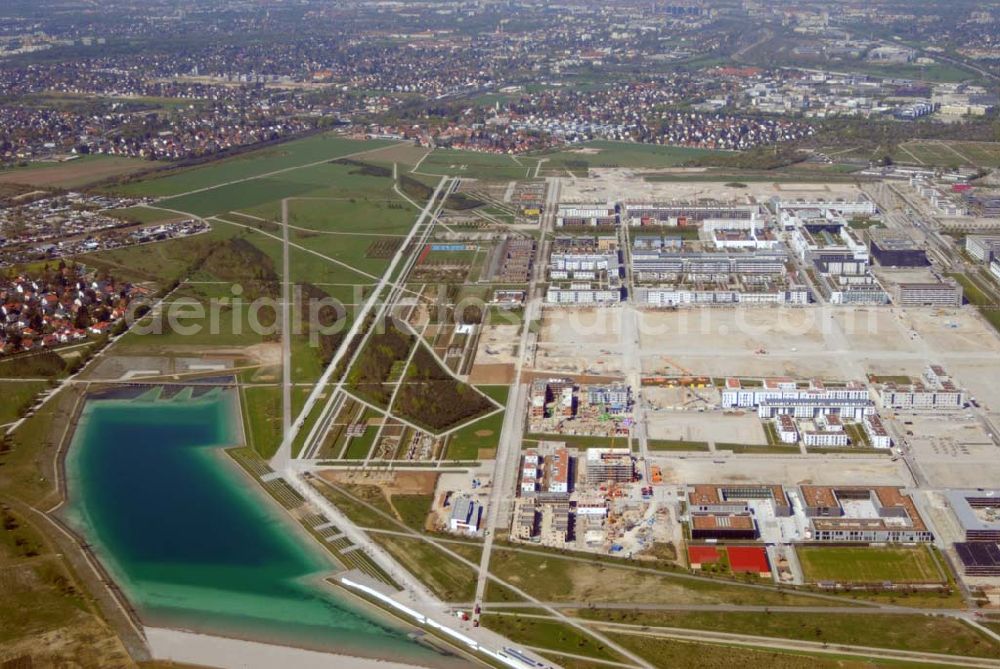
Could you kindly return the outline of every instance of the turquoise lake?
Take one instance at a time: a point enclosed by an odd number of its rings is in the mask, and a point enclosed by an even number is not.
[[[69,501],[65,519],[86,537],[148,626],[163,626],[411,662],[427,666],[449,666],[457,662],[410,640],[405,632],[355,604],[342,601],[319,580],[337,568],[330,558],[251,482],[220,448],[239,443],[238,415],[231,392],[214,389],[192,399],[190,391],[171,399],[88,399],[66,460]]]

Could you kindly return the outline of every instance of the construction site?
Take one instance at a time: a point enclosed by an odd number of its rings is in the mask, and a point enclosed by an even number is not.
[[[523,451],[519,471],[519,483],[510,536],[517,541],[539,544],[551,548],[568,549],[627,557],[637,556],[657,544],[675,546],[679,536],[669,508],[657,504],[652,495],[652,484],[639,481],[633,456],[628,449],[598,448],[579,449],[566,447],[565,442],[545,441]]]
[[[631,387],[620,383],[580,385],[569,378],[553,378],[534,380],[531,386],[529,398],[528,425],[529,434],[555,435],[562,434],[616,438],[628,438],[633,419],[633,400]]]

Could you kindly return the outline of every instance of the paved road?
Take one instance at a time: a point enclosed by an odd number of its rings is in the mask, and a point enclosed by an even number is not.
[[[651,481],[651,466],[648,449],[648,424],[641,382],[642,372],[642,354],[640,338],[641,324],[641,314],[635,303],[635,284],[631,268],[631,248],[630,231],[627,224],[623,224],[622,228],[628,299],[620,308],[621,332],[620,339],[622,350],[622,371],[625,377],[625,381],[632,389],[634,399],[632,436],[638,442],[640,458],[643,464],[643,480],[647,482]]]
[[[514,500],[521,449],[521,439],[525,423],[528,388],[521,380],[533,336],[530,331],[530,323],[540,311],[540,303],[536,293],[542,262],[537,256],[529,283],[514,375],[494,464],[492,487],[488,498],[484,528],[484,545],[478,570],[479,574],[474,602],[482,604],[489,574],[489,566],[496,530],[508,521]],[[560,185],[559,178],[548,179],[545,210],[540,225],[542,239],[553,224]]]
[[[501,507],[513,504],[514,492],[513,487],[517,484],[515,475],[519,465],[521,435],[524,424],[528,385],[520,383],[520,365],[518,365],[514,384],[509,395],[507,411],[505,415],[495,461],[492,485],[487,503],[487,517],[484,526],[485,539],[478,569],[479,573],[474,601],[479,605],[483,602],[489,574],[489,567],[496,530],[501,526],[501,517],[506,518],[508,514],[501,514]]]
[[[888,606],[884,607],[834,606],[776,606],[721,604],[647,603],[621,602],[553,601],[542,601],[543,605],[558,609],[586,609],[640,611],[713,612],[735,613],[739,612],[754,613],[799,613],[822,614],[879,615],[930,615],[968,619],[968,614],[959,611],[934,608],[909,608]],[[483,603],[483,609],[489,611],[525,609],[538,608],[538,602],[511,602],[509,603]],[[468,607],[467,603],[451,603],[456,608]]]
[[[283,397],[282,408],[282,434],[289,434],[291,427],[292,399],[291,394],[292,389],[291,330],[291,280],[289,256],[288,198],[281,201],[282,229],[282,260],[283,264],[282,283],[281,322]]]

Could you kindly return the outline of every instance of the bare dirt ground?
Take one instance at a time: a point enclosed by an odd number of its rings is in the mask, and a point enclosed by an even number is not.
[[[241,350],[245,355],[254,359],[261,365],[277,365],[281,363],[281,347],[280,343],[274,342],[267,342],[254,345]]]
[[[714,413],[663,411],[652,411],[647,414],[649,438],[702,442],[731,443],[753,445],[766,445],[767,441],[762,424],[755,413],[744,413],[740,415],[733,413]]]
[[[476,353],[476,364],[514,364],[516,360],[516,350],[519,340],[518,336],[521,326],[505,324],[491,324],[483,327],[480,336]]]
[[[622,329],[620,321],[625,310],[614,308],[552,308],[543,309],[539,343],[556,343],[563,345],[585,344],[589,346],[618,344]]]
[[[992,487],[1000,480],[1000,451],[989,438],[979,422],[963,413],[954,415],[930,417],[916,416],[904,416],[913,425],[903,425],[914,434],[907,437],[921,468],[932,486],[961,488]]]
[[[665,170],[654,170],[646,168],[596,168],[589,171],[593,178],[584,179],[564,180],[561,196],[564,201],[577,201],[619,199],[622,193],[628,193],[628,200],[691,201],[704,198],[723,201],[746,202],[754,200],[764,202],[773,197],[809,200],[820,198],[828,200],[843,198],[847,200],[856,200],[860,191],[853,183],[791,183],[751,182],[746,184],[746,188],[732,188],[719,181],[649,182],[640,177],[655,172],[697,174],[705,169],[676,168]]]
[[[651,459],[662,466],[665,483],[691,484],[703,482],[720,483],[780,483],[786,485],[816,484],[821,485],[840,485],[847,483],[854,485],[877,485],[910,486],[912,481],[902,461],[892,462],[887,459],[874,460],[870,459],[858,460],[831,457],[823,460],[765,457],[687,457],[683,459],[676,456],[656,454]]]
[[[99,160],[77,161],[55,164],[45,167],[35,167],[27,169],[17,169],[0,172],[0,183],[14,183],[40,187],[73,188],[108,178],[133,173],[150,167],[149,163],[138,160],[109,158]]]
[[[717,388],[697,388],[661,386],[645,386],[641,391],[651,411],[664,410],[692,410],[716,404],[721,400],[721,394]]]
[[[538,345],[533,366],[537,370],[543,370],[556,374],[570,374],[585,373],[589,375],[598,375],[613,376],[620,375],[622,371],[622,361],[621,356],[600,348],[591,349],[580,346],[568,346]]]
[[[132,667],[136,666],[112,631],[95,618],[80,613],[78,622],[40,634],[7,641],[0,648],[0,665],[14,667]]]
[[[944,364],[960,382],[973,391],[993,400],[1000,409],[1000,392],[990,380],[1000,371],[1000,339],[973,309],[921,309],[818,307],[803,309],[701,309],[643,312],[641,339],[644,374],[685,373],[719,376],[764,376],[787,375],[799,378],[862,379],[868,373],[895,374],[918,374],[930,363]]]
[[[508,385],[513,382],[515,374],[515,368],[513,364],[477,364],[474,365],[469,377],[469,382],[475,385]]]
[[[361,160],[367,159],[374,160],[380,162],[397,162],[401,165],[412,166],[417,164],[430,150],[407,144],[401,144],[392,147],[362,154],[357,158]]]
[[[126,380],[131,377],[176,374],[190,374],[196,372],[209,372],[213,369],[223,372],[237,367],[260,366],[252,380],[256,382],[269,382],[277,379],[280,373],[281,355],[280,344],[269,342],[241,348],[225,347],[176,346],[162,347],[149,351],[149,355],[107,355],[87,372],[87,378],[98,380]]]
[[[626,310],[614,308],[548,308],[543,311],[541,327],[533,363],[536,370],[557,374],[583,374],[601,376],[619,376],[623,368],[621,334],[623,330],[621,319],[627,314]]]
[[[959,309],[913,309],[905,311],[905,322],[913,327],[926,341],[928,346],[945,354],[972,352],[1000,353],[1000,339],[995,330],[981,319],[972,307],[963,307]]]
[[[404,494],[431,494],[435,491],[439,475],[434,472],[416,472],[412,471],[398,472],[390,472],[370,471],[363,473],[341,470],[322,470],[317,472],[318,476],[332,483],[341,483],[379,486],[386,495]]]

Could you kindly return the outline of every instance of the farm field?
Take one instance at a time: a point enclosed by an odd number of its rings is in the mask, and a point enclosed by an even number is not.
[[[829,581],[867,583],[878,583],[889,581],[900,583],[915,583],[942,582],[942,576],[929,550],[923,547],[911,548],[896,548],[803,546],[798,548],[797,553],[807,582]]]
[[[321,134],[245,153],[202,166],[179,170],[172,174],[153,179],[139,181],[114,188],[115,192],[131,195],[158,196],[172,196],[203,188],[210,188],[236,180],[255,178],[279,170],[287,170],[342,157],[351,154],[392,146],[391,142],[376,140],[351,140],[331,134]]]
[[[32,163],[26,166],[0,170],[0,183],[22,184],[42,188],[53,188],[70,189],[81,188],[104,179],[131,174],[152,168],[148,161],[130,158],[103,156],[86,156],[62,163]]]
[[[404,200],[392,192],[392,181],[390,176],[375,176],[364,174],[355,166],[325,162],[293,169],[269,176],[253,176],[245,180],[235,181],[160,200],[156,206],[192,213],[201,216],[208,216],[234,210],[243,210],[272,220],[280,217],[280,202],[283,198],[298,197],[343,198],[347,203],[372,199],[397,201],[406,205]]]

